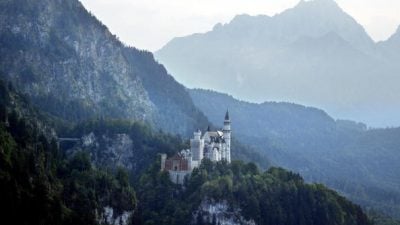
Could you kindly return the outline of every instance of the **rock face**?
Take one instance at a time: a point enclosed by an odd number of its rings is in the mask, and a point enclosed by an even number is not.
[[[2,56],[2,75],[13,81],[17,88],[30,95],[36,103],[43,106],[50,106],[50,112],[68,119],[78,119],[85,118],[87,113],[98,113],[105,116],[115,116],[142,119],[150,115],[153,106],[137,75],[129,68],[127,60],[123,56],[123,46],[111,34],[83,9],[78,1],[50,1],[37,2],[23,1],[17,1],[10,3],[3,1],[1,13],[3,17],[1,28],[2,46],[1,50]],[[80,23],[74,21],[85,21]],[[72,111],[67,108],[72,107]]]
[[[189,134],[198,126],[198,122],[207,122],[206,118],[194,107],[189,96],[182,85],[178,84],[166,71],[163,66],[155,62],[151,53],[124,46],[115,35],[111,34],[106,27],[86,11],[78,0],[65,1],[57,0],[31,1],[25,0],[0,1],[0,76],[4,79],[11,81],[17,88],[29,96],[37,106],[49,113],[67,120],[78,121],[95,117],[108,117],[147,121],[161,129],[181,134]]]
[[[134,170],[134,163],[136,159],[134,154],[133,147],[133,142],[129,135],[123,133],[121,134],[117,134],[97,136],[92,132],[82,137],[82,145],[77,145],[78,149],[71,149],[72,153],[78,150],[83,150],[89,153],[91,157],[92,161],[95,165],[115,167],[122,167],[130,170]]]
[[[255,222],[252,220],[246,220],[240,213],[241,210],[236,208],[235,209],[231,209],[226,201],[218,201],[218,202],[211,200],[203,200],[203,201],[197,210],[193,214],[193,220],[192,224],[196,224],[197,220],[201,218],[203,222],[211,224],[228,225],[255,225]]]
[[[114,210],[112,207],[106,206],[108,207],[104,207],[104,211],[102,215],[99,220],[99,224],[118,225],[128,225],[129,223],[128,218],[134,213],[126,211],[121,213],[123,214],[119,215],[115,215]]]
[[[210,89],[231,94],[236,97],[254,102],[275,101],[295,102],[300,104],[316,106],[327,111],[336,118],[346,118],[361,121],[375,127],[399,125],[400,121],[396,116],[400,111],[397,103],[400,93],[395,84],[400,82],[398,60],[400,56],[397,50],[400,45],[395,34],[389,41],[378,44],[374,43],[362,26],[346,13],[332,0],[315,0],[311,1],[302,1],[296,6],[272,17],[260,16],[238,15],[230,23],[216,25],[212,31],[173,39],[160,50],[155,53],[157,59],[166,66],[176,79],[188,87]]]

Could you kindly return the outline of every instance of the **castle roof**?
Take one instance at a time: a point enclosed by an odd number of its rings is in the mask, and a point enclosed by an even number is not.
[[[207,134],[211,137],[222,137],[223,136],[223,132],[219,131],[209,131],[205,134]]]

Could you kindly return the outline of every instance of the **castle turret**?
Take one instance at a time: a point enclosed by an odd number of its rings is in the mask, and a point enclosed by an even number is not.
[[[164,171],[165,169],[165,165],[167,157],[167,155],[165,154],[161,154],[161,171]]]
[[[201,137],[201,131],[199,130],[195,132],[194,133],[194,138],[190,140],[190,144],[192,155],[192,160],[195,161],[201,161],[203,158],[204,154],[203,149],[204,151],[204,141]]]
[[[228,109],[225,115],[223,133],[225,143],[225,147],[224,149],[225,151],[223,155],[226,160],[230,163],[231,161],[231,123],[229,113]]]

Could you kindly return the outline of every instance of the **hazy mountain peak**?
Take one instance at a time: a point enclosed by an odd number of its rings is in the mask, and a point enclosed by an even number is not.
[[[356,24],[361,27],[352,17],[342,10],[336,2],[332,0],[317,0],[307,1],[301,0],[296,6],[281,13],[276,16],[281,19],[284,18],[287,20],[291,20],[291,23],[300,22],[306,23],[304,25],[311,24],[311,25],[319,23],[325,27],[329,29],[333,26],[344,25],[352,25]],[[330,24],[325,24],[326,20],[330,22]]]
[[[249,21],[257,19],[262,19],[266,20],[271,19],[271,17],[267,15],[260,15],[252,16],[248,14],[240,14],[238,15],[237,15],[232,19],[231,24],[232,22],[241,21]]]
[[[399,26],[396,31],[390,38],[385,41],[379,42],[378,45],[380,50],[383,55],[392,59],[396,62],[400,59],[400,53],[399,55],[400,45],[400,26]]]
[[[306,1],[302,0],[298,5],[275,16],[276,24],[282,28],[278,30],[285,32],[285,35],[293,36],[293,34],[298,37],[305,36],[316,37],[320,37],[330,32],[334,32],[350,43],[358,49],[368,53],[372,52],[373,41],[362,26],[357,21],[344,11],[340,7],[334,0],[320,0]]]
[[[396,31],[392,36],[393,37],[400,40],[400,27],[399,25]]]
[[[337,3],[333,0],[313,0],[309,1],[301,0],[297,5],[296,7],[312,7],[329,8],[329,7],[332,8],[341,9]]]
[[[349,15],[345,13],[339,5],[333,0],[317,0],[307,1],[301,0],[296,6],[292,8],[287,10],[280,14],[286,14],[290,12],[292,12],[298,14],[306,14],[309,16],[314,17],[314,19],[318,19],[322,18],[325,19],[327,18],[332,19],[336,19],[346,17],[350,17]],[[315,18],[315,16],[321,17],[319,18]]]
[[[394,43],[396,44],[397,42],[400,43],[400,26],[398,26],[397,30],[385,41],[380,42],[379,44],[382,45],[382,44],[385,45],[389,43]]]
[[[213,30],[217,30],[223,27],[223,24],[222,23],[218,23],[216,24],[215,24],[212,30],[215,31]]]
[[[241,14],[235,16],[228,25],[232,27],[241,27],[245,28],[246,26],[253,27],[261,25],[262,26],[268,23],[271,19],[271,17],[266,15],[261,15],[253,16],[246,14]]]

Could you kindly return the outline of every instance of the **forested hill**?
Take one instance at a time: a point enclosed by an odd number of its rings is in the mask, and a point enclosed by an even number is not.
[[[217,121],[220,116],[217,112],[228,108],[234,120],[232,127],[238,140],[251,146],[268,157],[274,164],[298,172],[309,181],[321,182],[345,194],[349,198],[366,207],[374,208],[396,217],[400,217],[400,166],[399,162],[400,158],[400,128],[384,129],[376,129],[368,130],[364,124],[349,121],[335,120],[323,111],[315,108],[289,103],[266,102],[261,104],[256,104],[238,100],[228,95],[206,90],[195,89],[189,91],[196,105],[207,115],[211,122]]]
[[[189,135],[193,131],[207,124],[207,119],[193,104],[190,97],[183,86],[175,81],[167,72],[164,67],[156,62],[151,53],[126,46],[120,42],[116,36],[111,34],[105,26],[86,10],[78,0],[61,1],[57,0],[43,0],[39,1],[21,0],[6,1],[0,0],[0,73],[0,77],[12,82],[17,89],[23,91],[36,106],[52,115],[72,121],[79,121],[97,117],[137,120],[149,122],[159,129],[183,135]]]
[[[241,224],[250,225],[260,224],[271,225],[305,225],[313,224],[317,225],[352,224],[361,224],[365,225],[372,224],[363,213],[360,207],[354,205],[333,191],[319,184],[305,184],[303,180],[299,175],[277,168],[272,168],[265,172],[260,172],[253,163],[245,164],[239,161],[234,161],[228,165],[223,162],[213,163],[209,161],[203,161],[202,165],[194,171],[190,179],[185,183],[186,187],[176,192],[176,188],[170,183],[168,175],[159,171],[158,164],[151,168],[145,173],[140,181],[138,192],[138,201],[146,203],[137,207],[142,214],[142,219],[148,224],[186,224],[201,225],[228,224],[237,225]]]
[[[2,224],[52,224],[111,224],[118,221],[127,219],[134,211],[137,203],[135,194],[128,180],[128,174],[124,169],[119,169],[112,172],[96,168],[92,164],[88,154],[78,153],[68,158],[58,146],[57,136],[52,125],[59,124],[56,120],[32,107],[26,98],[15,92],[11,84],[7,84],[0,80],[0,201],[0,207],[2,211]],[[108,219],[107,215],[112,215]]]
[[[336,193],[321,185],[305,184],[300,176],[281,169],[273,168],[261,173],[255,164],[236,161],[230,164],[205,161],[185,183],[185,187],[174,185],[166,172],[161,172],[157,153],[165,152],[171,155],[186,145],[180,138],[154,131],[146,125],[118,120],[102,120],[86,122],[68,129],[65,123],[60,122],[31,106],[28,100],[16,92],[11,85],[0,81],[0,151],[0,206],[3,210],[3,220],[16,224],[83,224],[137,224],[218,224],[222,221],[227,221],[231,224],[304,224],[367,225],[371,223],[361,209]],[[82,138],[80,142],[71,145],[60,142],[56,131],[61,128],[67,133],[79,135],[88,134]],[[127,144],[130,148],[120,147],[123,143]],[[115,146],[107,145],[115,142]],[[91,151],[97,147],[98,151]]]

